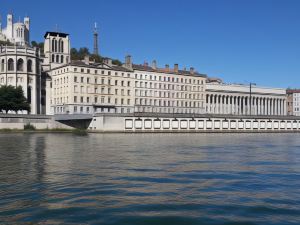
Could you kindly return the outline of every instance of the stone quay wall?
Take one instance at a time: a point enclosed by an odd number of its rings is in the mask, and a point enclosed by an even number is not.
[[[25,125],[29,124],[33,126],[37,129],[73,129],[73,127],[68,126],[56,121],[55,121],[53,116],[39,115],[28,115],[4,114],[0,114],[0,130],[3,129],[17,129],[21,130],[24,129],[24,125]]]
[[[197,132],[201,133],[210,132],[256,132],[300,132],[300,117],[276,116],[248,116],[205,114],[200,115],[166,114],[137,113],[135,114],[95,114],[88,128],[89,131],[100,132],[175,132]]]

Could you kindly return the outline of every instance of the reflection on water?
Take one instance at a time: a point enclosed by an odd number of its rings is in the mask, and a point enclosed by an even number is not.
[[[5,224],[17,223],[24,224],[73,224],[206,224],[300,224],[300,141],[299,134],[91,134],[87,136],[77,136],[70,134],[0,134],[0,221]]]

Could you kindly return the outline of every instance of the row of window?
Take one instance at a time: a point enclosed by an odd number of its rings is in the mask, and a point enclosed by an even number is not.
[[[110,97],[105,97],[103,96],[99,98],[98,96],[94,96],[93,99],[90,97],[78,96],[74,96],[73,101],[75,103],[91,103],[98,104],[96,103],[107,104],[112,104],[112,98]],[[121,99],[117,98],[115,98],[114,104],[117,105],[119,104],[124,105],[126,104],[129,105],[131,104],[131,100],[130,99],[126,99],[122,98]],[[58,100],[60,99],[58,98],[57,98]],[[59,102],[62,103],[64,102]],[[58,102],[57,104],[59,104]]]
[[[160,83],[144,82],[146,83],[135,81],[135,87],[140,88],[152,88],[157,89],[157,88],[161,89],[170,90],[189,91],[203,91],[205,87],[201,86],[183,85],[179,85],[169,84]]]
[[[12,83],[16,80],[15,79],[14,77],[7,77],[7,83]],[[22,82],[26,81],[26,79],[22,77],[18,77],[17,79],[17,83],[24,83]],[[5,83],[5,78],[3,77],[0,78],[0,83],[3,84]],[[30,77],[29,82],[29,84],[32,83],[32,79]]]
[[[147,112],[164,113],[203,113],[203,110],[202,110],[198,108],[183,108],[165,107],[152,107],[139,106],[135,107],[135,112]]]
[[[24,29],[20,28],[17,28],[16,31],[16,36],[21,38],[25,37],[25,33]]]
[[[135,105],[155,106],[168,107],[191,107],[196,108],[203,107],[203,102],[195,101],[170,101],[154,99],[155,100],[150,99],[136,98],[135,101]]]
[[[200,79],[202,80],[197,79],[187,78],[182,78],[171,76],[166,77],[166,76],[148,75],[139,74],[135,74],[135,79],[146,80],[160,81],[169,82],[174,82],[179,83],[179,82],[183,83],[196,84],[201,85],[199,84],[204,84],[204,78]]]
[[[182,78],[171,76],[167,77],[165,76],[151,75],[135,74],[135,79],[146,80],[160,81],[169,82],[173,82],[180,83],[178,82],[189,84],[195,84],[202,85],[205,83],[205,79],[203,78],[199,79],[195,78]],[[75,66],[74,71],[74,72],[78,72],[91,74],[93,70],[94,75],[95,74],[98,74],[98,70],[94,70],[83,68],[76,68]],[[108,71],[103,70],[102,69],[100,74],[105,75],[112,75],[112,71]],[[62,73],[62,70],[58,70],[60,71],[55,71],[54,74],[58,74]],[[114,76],[118,76],[118,72],[114,72]],[[125,77],[125,73],[121,72],[122,77]],[[127,77],[130,77],[130,73],[127,73]]]
[[[69,59],[68,55],[67,57],[66,55],[66,59],[64,62],[64,57],[65,56],[61,55],[52,54],[52,60],[51,58],[52,61],[50,62],[55,63],[68,63]]]
[[[54,90],[54,95],[65,94],[69,93],[68,92],[68,86],[65,86],[61,87],[52,89]]]
[[[99,78],[95,78],[93,79],[94,83],[92,84],[103,84],[101,85],[106,84],[111,85],[111,79],[104,79],[106,78],[97,79]],[[130,87],[131,83],[130,81],[126,81],[128,82],[121,80],[123,81],[115,80],[114,85],[116,86],[120,85],[121,86],[125,86],[123,87],[127,86]],[[90,83],[92,83],[92,79],[90,77],[84,78],[86,77],[80,77],[80,83],[85,83],[85,82],[89,84]],[[77,76],[74,76],[74,82],[77,83],[78,81],[78,80]],[[104,81],[107,80],[107,82]],[[97,82],[101,81],[100,82],[100,83]],[[62,83],[62,80],[61,81]]]
[[[160,91],[143,91],[135,90],[135,96],[139,97],[152,97],[169,98],[175,98],[180,99],[178,98],[185,99],[203,99],[204,95],[203,94],[195,93],[191,94],[191,93],[182,93],[177,92],[175,93]]]
[[[116,113],[114,112],[119,113],[126,113],[124,112],[130,113],[131,111],[131,109],[129,108],[100,108],[95,110],[97,111],[95,112],[100,113]],[[90,107],[88,105],[87,107],[81,106],[74,106],[73,111],[75,113],[91,113]],[[64,109],[60,109],[62,110]],[[64,111],[60,111],[62,112]]]
[[[53,39],[52,40],[52,52],[59,52],[63,53],[64,51],[64,43],[62,39],[59,39],[58,42],[55,38]]]
[[[24,60],[21,58],[18,59],[16,65],[15,64],[14,59],[10,58],[9,58],[7,62],[7,70],[10,71],[14,71],[16,66],[17,70],[18,71],[24,71]],[[33,60],[29,59],[27,61],[27,72],[32,72],[32,61]],[[1,72],[4,72],[5,70],[5,61],[3,58],[1,61]]]
[[[80,86],[80,93],[97,94],[111,94],[111,89],[109,88],[107,88],[107,92],[105,91],[106,89],[105,87],[100,87],[102,88],[94,87],[92,90],[92,88],[88,86],[89,87]],[[119,94],[123,95],[127,94],[126,95],[130,96],[131,92],[130,90],[120,89],[120,91],[119,93],[119,89],[115,89],[114,95],[119,95]],[[79,88],[76,84],[74,87],[74,93],[78,93],[79,92]]]
[[[76,68],[75,66],[74,71],[74,72],[78,72],[91,74],[92,72],[93,70],[94,72],[94,74],[98,74],[98,70],[95,69],[95,70],[80,68]],[[100,74],[103,75],[112,75],[112,71],[99,70],[101,71]],[[120,74],[118,72],[114,72],[114,75],[117,76]],[[123,77],[125,77],[126,74],[122,72],[121,75]],[[127,78],[130,78],[130,73],[127,73]]]
[[[86,103],[97,104],[101,103],[102,104],[112,104],[112,98],[110,97],[103,97],[105,96],[99,97],[98,96],[90,97],[78,96],[74,96],[73,99],[73,103]],[[69,100],[68,95],[67,97],[53,98],[53,103],[51,100],[51,104],[68,104],[69,102]],[[131,104],[131,100],[130,99],[120,98],[115,98],[114,103],[116,105],[129,105]]]

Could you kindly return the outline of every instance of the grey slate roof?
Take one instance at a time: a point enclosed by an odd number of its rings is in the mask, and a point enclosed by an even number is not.
[[[184,75],[195,76],[207,77],[207,75],[198,73],[197,71],[194,71],[194,73],[189,72],[191,71],[185,70],[178,70],[178,72],[176,72],[172,69],[169,69],[169,71],[166,71],[166,69],[162,68],[153,69],[152,67],[145,65],[141,65],[133,64],[133,69],[136,70],[152,72],[167,73],[176,75],[176,74],[180,75]]]

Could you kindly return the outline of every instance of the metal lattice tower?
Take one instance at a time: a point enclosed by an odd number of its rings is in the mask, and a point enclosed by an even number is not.
[[[97,24],[95,21],[94,31],[94,35],[93,33],[94,39],[94,47],[93,52],[95,55],[99,55],[98,46],[98,33],[97,28]]]

